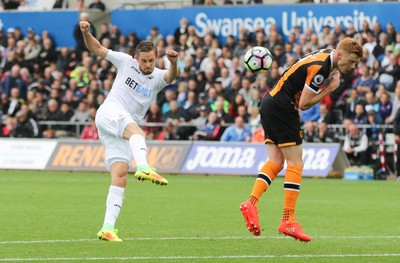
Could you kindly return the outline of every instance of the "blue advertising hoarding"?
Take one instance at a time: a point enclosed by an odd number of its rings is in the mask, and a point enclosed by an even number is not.
[[[37,35],[41,35],[42,31],[48,31],[55,42],[56,46],[61,46],[74,47],[76,44],[73,34],[74,27],[78,22],[78,11],[63,11],[41,12],[16,12],[0,12],[0,28],[6,29],[13,27],[19,27],[22,31],[24,35],[27,33],[27,29],[31,27]]]
[[[244,26],[248,31],[252,31],[257,27],[262,27],[267,34],[271,24],[275,23],[286,38],[296,25],[300,26],[304,32],[307,28],[312,27],[316,33],[321,32],[324,25],[334,26],[336,24],[341,24],[345,29],[350,24],[354,25],[357,32],[361,27],[362,21],[366,21],[372,26],[375,22],[379,22],[384,28],[387,23],[393,23],[398,31],[400,28],[400,21],[397,16],[400,12],[400,3],[378,3],[370,4],[362,3],[360,4],[335,4],[305,5],[301,4],[293,5],[279,5],[212,7],[175,9],[135,10],[126,11],[122,10],[117,10],[112,13],[111,23],[118,25],[124,34],[135,31],[142,40],[149,34],[151,27],[157,26],[163,35],[173,34],[174,30],[179,26],[179,21],[182,17],[186,17],[191,25],[195,25],[197,30],[197,34],[201,37],[205,35],[207,30],[211,28],[216,36],[220,38],[222,42],[229,35],[237,36],[239,27]]]
[[[255,175],[268,159],[266,148],[265,144],[233,143],[199,142],[195,142],[192,146],[181,169],[181,173],[223,174],[238,175]],[[340,144],[303,144],[303,160],[304,164],[303,171],[303,176],[309,176],[326,177],[332,169],[332,166],[339,151]],[[284,174],[286,170],[282,170],[280,174]]]
[[[312,5],[306,4],[284,5],[264,5],[199,7],[175,9],[152,9],[116,10],[111,13],[111,23],[118,26],[123,34],[128,34],[135,31],[141,39],[145,39],[153,26],[157,26],[163,35],[173,34],[174,30],[179,26],[179,22],[182,17],[186,17],[191,25],[195,25],[199,36],[204,36],[208,29],[212,29],[214,33],[223,43],[227,35],[237,36],[239,27],[243,26],[252,32],[255,27],[262,27],[267,34],[271,24],[275,22],[282,33],[286,38],[296,24],[304,29],[312,26],[316,34],[320,32],[323,26],[327,24],[332,26],[338,23],[346,27],[352,23],[358,31],[362,22],[366,21],[371,25],[375,22],[380,22],[383,26],[392,21],[396,29],[400,31],[400,20],[397,16],[400,12],[400,3],[363,3],[355,4],[348,4],[326,4]],[[6,30],[11,27],[20,27],[24,34],[30,26],[39,34],[46,29],[55,40],[57,46],[74,47],[73,29],[78,20],[78,11],[25,12],[16,11],[14,12],[0,12],[0,27]]]

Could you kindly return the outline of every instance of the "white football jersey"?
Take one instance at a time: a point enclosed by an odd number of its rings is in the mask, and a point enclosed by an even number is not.
[[[168,70],[163,70],[156,68],[150,75],[143,75],[139,68],[139,62],[131,56],[125,53],[109,50],[106,57],[118,70],[116,77],[111,90],[103,103],[108,105],[129,112],[133,119],[137,122],[142,120],[151,104],[156,100],[157,95],[168,83],[164,80],[163,75]]]

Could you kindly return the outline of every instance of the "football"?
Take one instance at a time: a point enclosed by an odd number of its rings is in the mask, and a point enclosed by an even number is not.
[[[244,60],[244,64],[246,69],[256,74],[266,72],[271,66],[273,58],[271,53],[267,48],[260,46],[255,46],[251,48],[245,53]]]

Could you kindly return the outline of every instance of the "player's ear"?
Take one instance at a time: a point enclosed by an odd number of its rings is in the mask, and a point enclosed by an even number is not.
[[[342,58],[343,54],[343,52],[339,50],[336,50],[336,55],[338,59],[338,60]]]

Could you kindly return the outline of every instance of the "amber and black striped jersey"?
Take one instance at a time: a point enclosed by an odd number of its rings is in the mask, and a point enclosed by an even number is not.
[[[284,72],[269,94],[272,98],[272,101],[275,105],[289,109],[296,110],[298,109],[299,101],[302,91],[305,86],[314,92],[317,93],[320,87],[329,76],[332,69],[332,64],[334,49],[321,49],[308,54],[300,59]]]

